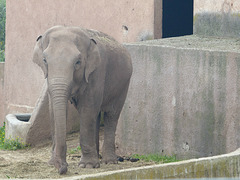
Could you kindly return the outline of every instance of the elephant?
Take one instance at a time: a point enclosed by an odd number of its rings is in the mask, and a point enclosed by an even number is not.
[[[66,139],[66,129],[68,101],[72,103],[77,110],[79,115],[80,129],[80,146],[82,151],[82,155],[79,164],[80,168],[100,168],[99,151],[99,125],[100,113],[104,114],[104,141],[102,149],[102,158],[101,163],[112,164],[117,163],[117,156],[115,152],[115,136],[118,120],[124,104],[127,94],[130,80],[132,73],[132,67],[131,56],[124,46],[111,37],[101,32],[80,27],[60,26],[54,26],[46,31],[43,35],[39,36],[33,51],[33,62],[40,66],[47,81],[49,102],[50,120],[53,142],[49,164],[54,165],[60,174],[65,174],[67,171],[66,150],[67,152]]]

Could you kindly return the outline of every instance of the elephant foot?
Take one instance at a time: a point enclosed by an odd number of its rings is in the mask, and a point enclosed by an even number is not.
[[[67,168],[67,164],[63,164],[65,165],[61,165],[61,166],[58,170],[58,171],[60,175],[65,174],[66,174],[68,169]]]
[[[109,154],[107,155],[103,155],[102,162],[102,163],[109,164],[117,164],[118,162],[118,158],[116,154],[110,154],[112,155]]]
[[[57,168],[60,175],[65,174],[66,174],[68,169],[67,168],[68,164],[65,162],[66,163],[62,163],[56,162],[54,166]]]
[[[58,161],[54,160],[54,158],[51,158],[48,162],[49,165],[51,166],[55,166],[56,170],[57,168],[60,175],[65,174],[66,174],[68,169],[67,170],[68,163],[66,162],[61,163]]]
[[[82,168],[100,168],[100,164],[99,160],[94,158],[93,160],[93,158],[89,158],[85,159],[86,158],[82,157],[79,163],[79,167]]]

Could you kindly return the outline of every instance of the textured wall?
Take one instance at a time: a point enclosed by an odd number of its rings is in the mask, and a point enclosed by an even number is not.
[[[210,0],[212,1],[206,0],[194,0],[194,33],[197,34],[211,36],[218,36],[235,37],[240,38],[240,1],[238,0]]]
[[[207,156],[231,151],[239,147],[239,114],[239,67],[238,63],[240,59],[238,51],[231,52],[237,47],[225,42],[217,42],[212,39],[205,39],[205,44],[198,43],[201,39],[191,42],[181,39],[175,47],[171,45],[171,40],[161,41],[156,44],[128,45],[134,60],[134,73],[126,105],[119,124],[118,133],[119,146],[123,151],[132,152],[157,152],[174,153],[178,152],[183,156]],[[105,32],[113,36],[121,42],[129,42],[151,37],[154,32],[153,10],[154,0],[140,2],[136,0],[128,1],[103,0],[80,1],[71,0],[67,1],[61,0],[38,0],[34,1],[26,0],[19,1],[7,0],[6,49],[6,61],[5,66],[4,89],[7,104],[5,113],[32,112],[36,101],[40,94],[44,81],[42,72],[31,60],[35,39],[48,28],[56,24],[71,25],[79,25]],[[233,6],[239,2],[233,1]]]
[[[7,3],[6,43],[5,84],[4,90],[6,95],[6,111],[2,114],[13,113],[19,113],[32,112],[38,97],[39,97],[44,81],[42,72],[38,66],[31,61],[33,50],[37,37],[53,25],[62,25],[81,26],[102,31],[114,37],[121,42],[129,42],[147,39],[152,39],[154,34],[154,23],[158,24],[162,17],[158,14],[154,13],[154,4],[162,0],[151,0],[138,2],[138,0],[123,0],[119,1],[111,0],[92,0],[88,1],[64,0],[25,0],[17,1],[9,0]],[[159,21],[154,22],[154,17],[159,18]],[[156,28],[157,33],[162,33]]]
[[[224,12],[226,13],[230,11],[230,12],[235,13],[239,13],[240,9],[240,1],[238,0],[204,0],[194,0],[194,12],[195,14],[203,12]]]
[[[132,56],[134,71],[131,82],[127,100],[122,113],[117,132],[119,152],[124,154],[129,153],[137,153],[141,154],[152,153],[177,154],[181,158],[200,157],[221,154],[235,150],[239,147],[240,143],[239,119],[240,97],[239,87],[240,81],[240,45],[238,40],[227,39],[201,38],[194,36],[173,38],[126,45]]]

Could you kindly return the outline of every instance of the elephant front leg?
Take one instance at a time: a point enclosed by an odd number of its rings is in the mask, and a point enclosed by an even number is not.
[[[84,109],[81,110],[80,115],[80,144],[82,152],[82,156],[79,165],[82,168],[99,168],[100,166],[100,164],[98,154],[96,141],[97,131],[96,126],[98,113],[95,112],[97,111],[92,111],[94,110],[84,108]]]

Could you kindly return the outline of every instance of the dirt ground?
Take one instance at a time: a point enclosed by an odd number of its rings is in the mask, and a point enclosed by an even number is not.
[[[79,146],[79,137],[78,133],[73,133],[75,134],[68,135],[67,139],[68,151],[67,153],[68,171],[66,175],[59,175],[57,171],[53,166],[49,166],[47,163],[50,157],[51,142],[47,142],[37,147],[30,148],[22,150],[12,151],[4,151],[0,150],[0,179],[17,178],[40,179],[53,178],[58,178],[69,177],[79,175],[91,174],[95,173],[108,171],[128,168],[132,167],[136,167],[153,164],[155,163],[151,162],[144,162],[140,161],[136,162],[124,161],[114,165],[109,165],[101,164],[101,167],[96,169],[82,169],[78,167],[78,163],[80,160],[80,152],[74,154],[70,153],[70,150]],[[101,131],[100,134],[100,146],[102,143],[103,139]]]

